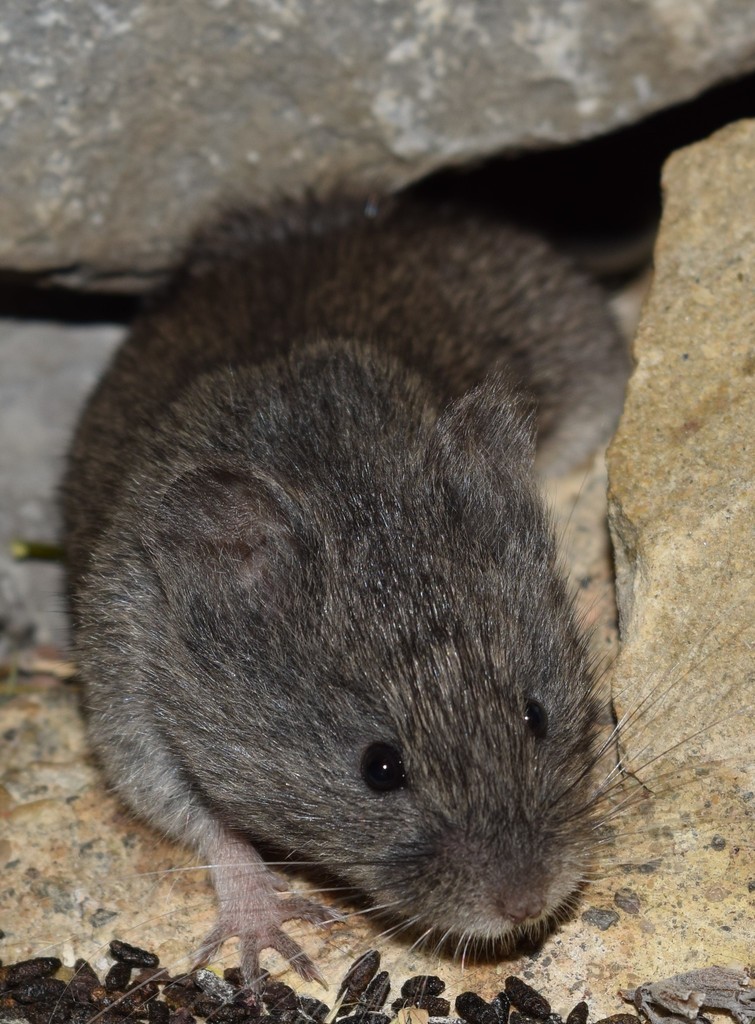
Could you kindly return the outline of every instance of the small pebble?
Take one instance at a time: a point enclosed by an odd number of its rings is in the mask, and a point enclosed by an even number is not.
[[[640,899],[637,893],[629,888],[625,887],[616,891],[614,895],[614,903],[621,909],[634,916],[638,915],[640,911]]]

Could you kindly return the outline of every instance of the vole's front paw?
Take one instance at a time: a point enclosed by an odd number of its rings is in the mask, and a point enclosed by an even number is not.
[[[251,845],[235,833],[219,828],[216,823],[214,835],[205,848],[212,866],[213,881],[218,899],[218,917],[216,925],[205,937],[195,954],[196,963],[206,963],[213,958],[223,943],[234,936],[239,938],[242,974],[246,985],[253,990],[259,989],[261,977],[259,959],[262,949],[276,949],[305,980],[324,981],[313,961],[306,955],[297,942],[280,929],[285,922],[295,919],[324,924],[344,919],[339,912],[296,894],[283,897],[279,894],[287,888],[287,883],[268,868]]]
[[[293,896],[287,899],[264,900],[252,907],[236,906],[222,908],[217,924],[205,937],[195,954],[195,963],[203,964],[211,960],[225,941],[238,936],[241,956],[240,966],[245,983],[252,990],[259,988],[262,974],[260,967],[260,952],[265,949],[276,949],[305,980],[316,980],[324,983],[324,979],[315,964],[296,941],[286,934],[280,927],[286,921],[296,919],[321,924],[331,923],[344,918],[339,912],[299,896]]]

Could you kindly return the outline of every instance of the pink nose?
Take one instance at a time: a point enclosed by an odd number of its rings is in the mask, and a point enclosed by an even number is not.
[[[496,902],[500,914],[515,924],[520,924],[528,920],[535,919],[542,914],[544,903],[543,898],[540,894],[527,890],[498,896]]]

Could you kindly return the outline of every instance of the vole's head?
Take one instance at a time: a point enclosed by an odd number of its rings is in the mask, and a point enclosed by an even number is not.
[[[174,742],[193,784],[229,825],[326,868],[367,895],[378,907],[423,929],[491,939],[546,921],[569,899],[590,865],[591,775],[601,714],[586,651],[558,570],[547,516],[529,480],[533,438],[509,393],[500,383],[490,382],[436,416],[416,401],[390,423],[382,410],[366,423],[334,408],[339,427],[243,463],[200,465],[180,474],[165,491],[147,547],[171,613],[166,633],[176,679],[167,692],[167,716],[177,723]]]

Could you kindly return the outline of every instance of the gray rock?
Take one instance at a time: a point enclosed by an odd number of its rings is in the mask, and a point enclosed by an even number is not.
[[[187,229],[219,203],[244,197],[258,200],[345,180],[395,188],[441,166],[499,153],[577,140],[626,124],[755,66],[755,6],[751,0],[635,0],[512,0],[508,4],[455,0],[349,0],[214,0],[177,5],[157,2],[64,4],[57,0],[40,0],[6,6],[0,20],[0,266],[26,270],[75,269],[80,281],[92,267],[101,274],[161,269]]]
[[[124,329],[109,324],[89,327],[32,322],[0,321],[0,452],[0,481],[3,493],[0,502],[0,655],[6,656],[10,650],[30,642],[61,645],[65,636],[62,566],[46,561],[14,561],[9,550],[12,540],[19,539],[50,543],[57,541],[59,525],[56,503],[56,489],[74,420],[85,394],[89,391]]]

